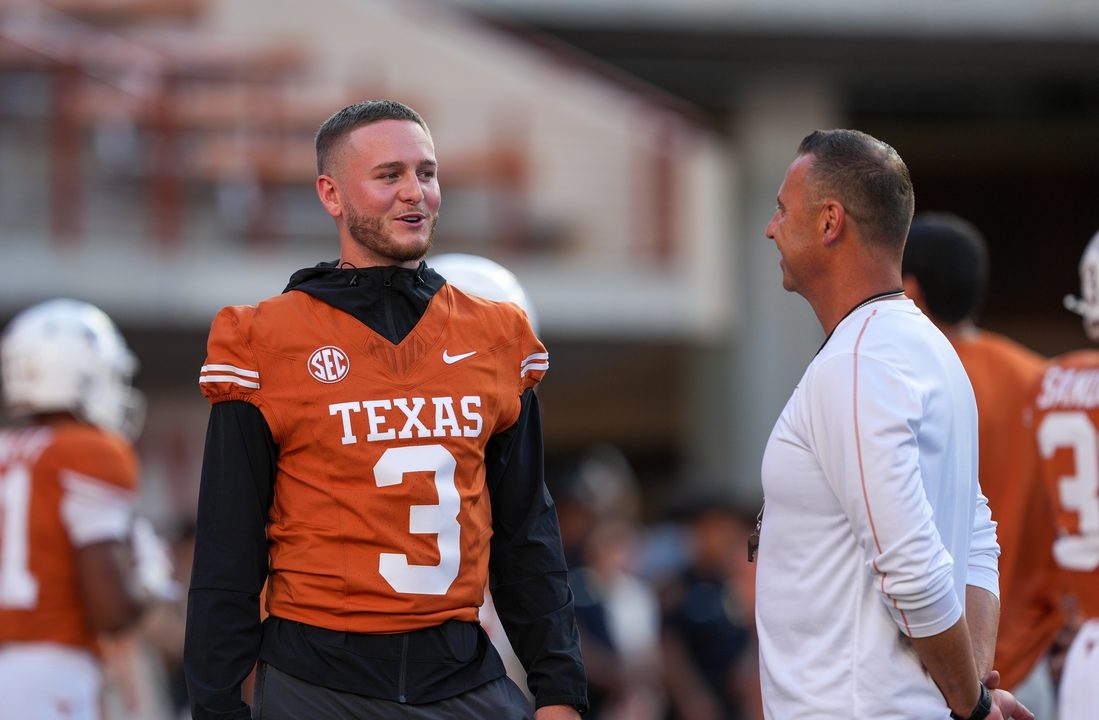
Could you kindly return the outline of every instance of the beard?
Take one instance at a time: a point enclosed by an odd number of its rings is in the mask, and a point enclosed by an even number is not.
[[[431,250],[438,217],[433,217],[427,238],[422,242],[402,243],[397,240],[392,233],[385,231],[383,221],[379,218],[360,215],[351,211],[348,218],[348,232],[358,245],[368,253],[397,264],[420,260]]]

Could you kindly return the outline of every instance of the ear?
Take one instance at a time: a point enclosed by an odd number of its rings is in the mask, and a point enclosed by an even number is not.
[[[316,190],[321,203],[329,215],[335,218],[342,214],[342,205],[340,196],[336,182],[331,176],[325,175],[319,175],[316,181]]]
[[[846,213],[842,204],[834,200],[825,200],[820,209],[818,217],[819,229],[823,244],[830,245],[839,239],[845,225]]]

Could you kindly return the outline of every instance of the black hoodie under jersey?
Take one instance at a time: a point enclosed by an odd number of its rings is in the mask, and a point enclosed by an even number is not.
[[[503,664],[479,624],[453,621],[413,632],[379,635],[338,632],[271,617],[260,623],[259,594],[267,577],[266,518],[273,499],[279,449],[260,410],[245,401],[226,401],[211,407],[201,479],[195,554],[188,604],[184,667],[195,720],[225,720],[251,717],[240,697],[240,686],[258,658],[293,676],[326,688],[404,703],[421,704],[457,695],[505,674]],[[586,682],[556,515],[543,481],[540,413],[536,394],[530,389],[523,395],[521,414],[513,426],[489,439],[485,452],[486,478],[494,519],[520,520],[532,542],[491,540],[490,585],[497,612],[525,669],[537,706],[564,704],[586,709]],[[396,345],[412,330],[445,280],[423,262],[416,268],[339,266],[333,261],[294,272],[284,292],[301,291],[349,314]],[[255,592],[244,593],[217,587],[214,577],[242,577]],[[551,568],[528,578],[516,569]]]

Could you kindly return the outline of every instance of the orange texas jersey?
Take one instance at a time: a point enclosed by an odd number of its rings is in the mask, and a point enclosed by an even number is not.
[[[1046,359],[1017,343],[994,333],[984,331],[953,344],[972,383],[979,412],[979,479],[997,524],[997,538],[1001,548],[1000,569],[1001,619],[995,654],[995,667],[1001,674],[1001,684],[1009,690],[1025,679],[1035,663],[1051,645],[1063,622],[1061,576],[1051,552],[1054,539],[1053,513],[1040,476],[1030,408],[1034,386],[1046,366]]]
[[[491,436],[515,424],[521,410],[521,394],[542,379],[549,357],[517,306],[474,298],[448,284],[438,291],[414,329],[396,346],[348,314],[296,290],[254,305],[223,308],[213,322],[200,384],[210,403],[242,399],[261,410],[280,449],[274,496],[268,519],[270,568],[266,609],[274,616],[334,630],[367,633],[401,632],[439,624],[449,619],[476,621],[486,581],[492,518],[485,482],[484,449]]]
[[[77,548],[106,540],[125,540],[130,532],[137,482],[137,459],[131,446],[119,436],[74,421],[60,424],[0,432],[0,631],[0,645],[7,642],[53,642],[95,650],[95,636],[88,623],[81,597],[76,556]]]
[[[1081,611],[1088,617],[1099,617],[1099,351],[1079,351],[1055,359],[1041,378],[1035,401],[1035,415],[1039,451],[1042,457],[1044,481],[1055,505],[1057,521],[1057,538],[1054,544],[1054,556],[1068,578],[1070,592],[1076,596]]]

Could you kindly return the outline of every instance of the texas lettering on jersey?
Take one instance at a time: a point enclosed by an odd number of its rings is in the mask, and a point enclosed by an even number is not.
[[[440,289],[415,327],[401,342],[394,345],[351,316],[299,291],[292,291],[254,306],[224,308],[213,322],[200,384],[210,403],[242,400],[261,410],[280,449],[273,504],[267,517],[270,554],[267,608],[272,615],[325,628],[362,633],[404,632],[454,619],[475,622],[487,577],[488,544],[492,533],[491,509],[485,489],[485,444],[518,420],[523,392],[539,383],[548,366],[548,355],[517,307],[469,297],[449,284]]]
[[[352,415],[361,415],[366,427],[364,438],[366,442],[380,442],[388,440],[453,436],[480,437],[483,429],[483,419],[480,414],[481,398],[477,396],[464,396],[458,399],[448,396],[427,398],[419,397],[345,402],[329,404],[329,413],[342,419],[342,444],[352,444],[359,441],[359,436],[354,433]],[[426,420],[430,426],[421,417],[422,412],[429,402],[433,409]]]

